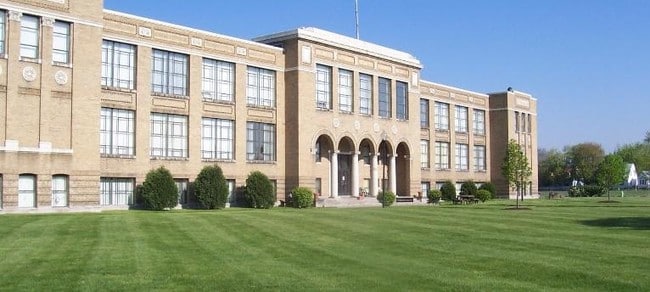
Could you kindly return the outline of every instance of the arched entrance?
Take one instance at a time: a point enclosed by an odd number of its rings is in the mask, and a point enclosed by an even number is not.
[[[353,141],[348,137],[343,137],[339,143],[338,148],[338,196],[349,196],[353,195],[353,175],[359,175],[353,171],[353,157],[355,153],[355,149]]]
[[[406,143],[403,142],[398,144],[396,154],[396,174],[397,184],[396,195],[401,196],[410,196],[410,168],[411,160],[409,148]]]
[[[314,169],[313,173],[314,177],[314,190],[317,195],[322,195],[331,196],[331,190],[329,187],[331,183],[330,178],[330,173],[332,165],[331,154],[334,153],[334,144],[332,139],[330,136],[323,134],[318,137],[314,146]]]
[[[360,194],[364,196],[372,196],[376,194],[377,184],[377,173],[376,169],[377,165],[377,157],[375,147],[373,143],[370,139],[363,139],[360,144],[359,151],[358,164],[360,165],[359,170],[359,182]]]
[[[379,163],[378,169],[380,174],[378,178],[379,182],[379,189],[383,191],[386,190],[392,190],[391,185],[391,173],[393,173],[390,168],[392,159],[394,158],[393,152],[393,148],[387,140],[383,140],[379,146],[379,153],[378,157]]]

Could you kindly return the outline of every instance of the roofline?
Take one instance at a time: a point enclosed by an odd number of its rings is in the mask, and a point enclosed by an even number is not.
[[[367,54],[384,59],[391,60],[417,68],[422,69],[424,65],[416,58],[408,53],[383,46],[369,42],[352,38],[344,35],[313,27],[303,27],[295,29],[253,38],[253,41],[268,43],[282,41],[296,38],[309,40],[325,44],[332,44],[338,47]],[[341,38],[339,40],[333,39],[327,39],[321,34],[331,34]],[[394,52],[396,55],[392,56],[388,54],[381,53],[381,51]],[[410,59],[398,56],[397,55],[408,55]],[[347,41],[347,43],[341,40]]]
[[[280,48],[266,44],[245,39],[242,39],[230,36],[220,34],[204,30],[194,28],[171,23],[167,22],[144,17],[126,13],[107,9],[103,9],[104,13],[113,14],[119,16],[125,17],[148,22],[155,24],[160,25],[176,28],[176,29],[187,30],[193,32],[210,36],[243,43],[271,49],[278,51],[285,51],[281,48]]]
[[[446,89],[458,91],[469,94],[476,95],[484,97],[489,97],[489,95],[487,94],[472,91],[447,85],[442,84],[433,82],[432,81],[420,80],[421,83],[423,83],[435,86],[442,87]]]
[[[532,95],[528,93],[515,90],[511,90],[513,91],[505,91],[488,93],[488,95],[497,95],[506,94],[509,92],[515,93],[516,94],[523,95],[535,101],[537,101],[537,98],[533,97]]]

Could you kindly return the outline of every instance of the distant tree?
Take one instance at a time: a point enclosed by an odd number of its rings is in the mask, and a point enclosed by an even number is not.
[[[532,170],[527,158],[521,149],[520,145],[514,140],[510,140],[507,146],[506,156],[505,157],[502,166],[502,173],[508,182],[509,185],[515,187],[517,192],[516,197],[516,208],[519,208],[519,197],[521,194],[523,200],[523,190],[532,175]]]
[[[614,154],[606,155],[603,160],[599,164],[596,173],[596,179],[598,184],[602,187],[607,189],[608,201],[610,200],[610,190],[612,187],[621,183],[624,181],[625,173],[625,163],[622,158],[618,155]]]
[[[161,166],[148,172],[142,186],[139,190],[141,194],[144,208],[151,210],[163,210],[166,208],[172,208],[176,206],[178,201],[178,192],[176,184],[173,179],[173,177],[169,170]]]
[[[559,150],[553,149],[549,150],[541,149],[538,152],[538,177],[541,186],[545,186],[547,187],[559,185],[567,185],[570,181],[569,172],[567,166],[566,154]]]
[[[207,209],[224,208],[228,197],[228,187],[227,182],[220,167],[216,165],[212,166],[205,166],[198,175],[194,183],[194,191],[197,199],[202,206]]]
[[[650,144],[650,131],[647,131],[645,135],[644,142],[645,143],[646,143]]]
[[[571,172],[571,178],[580,181],[582,181],[586,184],[591,184],[595,182],[595,173],[599,163],[604,159],[605,152],[600,144],[588,142],[575,145],[568,148],[567,155]]]
[[[619,147],[614,153],[618,155],[622,158],[625,163],[633,163],[638,171],[646,170],[650,170],[650,143],[637,143],[633,144],[630,144]]]

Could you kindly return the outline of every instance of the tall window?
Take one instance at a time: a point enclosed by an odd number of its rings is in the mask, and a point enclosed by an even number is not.
[[[188,95],[187,85],[188,83],[188,55],[177,53],[155,49],[153,49],[152,82],[152,91],[155,93],[175,95],[186,96]]]
[[[71,27],[70,23],[66,22],[59,21],[55,21],[53,28],[53,53],[52,57],[54,62],[61,63],[70,63],[70,51]]]
[[[379,117],[391,118],[391,80],[384,78],[378,78],[379,92]]]
[[[519,132],[520,130],[520,113],[516,111],[514,112],[515,118],[515,132]]]
[[[449,104],[437,102],[435,102],[435,119],[434,121],[435,125],[435,129],[438,130],[448,131],[449,129]]]
[[[474,109],[473,112],[473,130],[474,134],[481,135],[485,135],[485,112],[484,110],[480,110]]]
[[[527,114],[526,113],[522,113],[521,116],[521,132],[525,133],[527,130],[526,122],[526,118]]]
[[[36,176],[31,174],[19,174],[18,197],[18,207],[23,208],[32,208],[36,207]]]
[[[68,204],[68,176],[64,175],[56,175],[52,177],[52,188],[51,186],[52,196],[51,203],[53,207],[66,207]]]
[[[107,155],[134,155],[134,127],[135,123],[134,116],[134,111],[130,110],[107,108],[101,108],[100,139],[100,153]]]
[[[455,144],[455,162],[456,170],[462,171],[466,171],[469,170],[468,163],[468,145],[466,144]]]
[[[430,187],[431,183],[429,182],[423,182],[425,181],[421,182],[421,195],[425,198],[426,198],[430,190],[431,186]]]
[[[6,11],[2,10],[0,10],[0,54],[4,54],[6,51],[6,39],[5,41],[6,33]]]
[[[103,40],[102,47],[102,72],[101,85],[104,86],[128,89],[135,89],[136,54],[136,47],[133,45],[111,41]]]
[[[353,112],[353,75],[352,71],[340,69],[339,72],[339,108],[341,112]]]
[[[364,115],[372,115],[372,92],[373,94],[372,87],[373,85],[372,76],[365,74],[359,74],[359,95],[360,99],[359,112]]]
[[[188,157],[187,144],[188,146],[187,125],[187,116],[157,113],[151,113],[151,120],[150,154],[153,157],[165,157],[184,158]]]
[[[468,109],[467,107],[459,106],[455,106],[455,130],[456,132],[465,133],[468,131]]]
[[[20,56],[27,58],[37,59],[39,55],[39,32],[40,22],[38,17],[29,15],[22,15],[21,20],[20,50]]]
[[[408,101],[408,83],[396,81],[396,86],[396,115],[397,119],[402,120],[409,120]]]
[[[436,169],[449,169],[449,160],[450,162],[449,153],[449,143],[445,142],[436,142],[435,145],[435,165]]]
[[[202,118],[202,142],[201,146],[202,156],[203,159],[215,159],[230,160],[234,159],[234,123],[232,120],[228,120],[211,118]]]
[[[429,128],[429,100],[424,99],[420,99],[420,124],[423,129]]]
[[[475,171],[486,171],[486,147],[482,145],[477,145],[475,146],[474,147],[474,167]]]
[[[316,67],[316,84],[317,106],[318,109],[324,109],[328,110],[332,108],[331,78],[332,72],[331,67],[326,66],[317,64]]]
[[[101,177],[100,180],[100,205],[109,206],[109,205],[118,206],[124,206],[132,204],[133,200],[134,180],[131,178],[111,178]]]
[[[187,179],[174,179],[175,185],[176,183],[178,198],[178,204],[184,204],[188,203],[188,188],[189,180]]]
[[[527,117],[528,121],[527,126],[528,124],[528,133],[532,133],[532,121],[531,114],[528,114]]]
[[[421,140],[420,144],[421,152],[421,168],[428,168],[430,167],[429,158],[429,140]]]
[[[249,105],[269,107],[275,106],[275,86],[276,80],[275,71],[249,66],[247,70],[247,102]]]
[[[1,173],[0,176],[0,210],[3,206],[3,177]]]
[[[275,161],[275,125],[255,122],[247,122],[247,160],[252,161]]]
[[[230,102],[234,101],[234,64],[232,63],[220,61],[204,58],[203,60],[202,93],[203,99],[207,101],[221,101]]]

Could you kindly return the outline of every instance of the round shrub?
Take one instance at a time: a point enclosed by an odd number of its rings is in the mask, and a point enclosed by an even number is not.
[[[292,190],[292,207],[297,208],[308,208],[312,206],[314,197],[313,193],[310,189],[303,187],[297,187]]]
[[[252,171],[249,175],[246,181],[245,196],[248,206],[255,208],[265,208],[267,209],[272,208],[276,200],[276,197],[274,191],[273,186],[271,182],[266,175],[259,171]]]
[[[461,184],[460,194],[463,195],[467,195],[476,196],[476,194],[478,190],[475,183],[472,181],[466,181]]]
[[[485,190],[478,190],[476,196],[481,202],[484,202],[491,199],[491,194],[489,191]]]
[[[441,196],[441,191],[439,190],[432,189],[431,191],[430,189],[427,195],[428,203],[437,203],[440,201],[442,194]]]
[[[178,202],[178,189],[169,170],[161,166],[158,168],[148,172],[141,188],[140,187],[140,192],[144,208],[151,210],[163,210],[166,208],[172,208],[176,206]]]
[[[395,201],[396,197],[394,193],[390,191],[382,191],[377,194],[377,199],[383,206],[387,207],[392,205]],[[384,200],[384,195],[385,197],[385,203]]]
[[[450,181],[445,181],[440,190],[442,195],[442,198],[447,201],[451,201],[456,198],[456,189],[454,184]]]
[[[584,186],[584,195],[590,197],[598,196],[598,197],[608,192],[606,187],[604,187],[596,185],[586,185],[588,186]]]
[[[224,208],[228,198],[228,185],[221,169],[219,166],[214,165],[214,166],[205,166],[198,175],[194,183],[194,190],[196,198],[202,207],[209,209]]]
[[[481,190],[485,190],[489,191],[491,195],[490,198],[490,199],[494,199],[496,196],[496,187],[493,183],[489,182],[485,182],[487,183],[484,183],[477,189]]]

